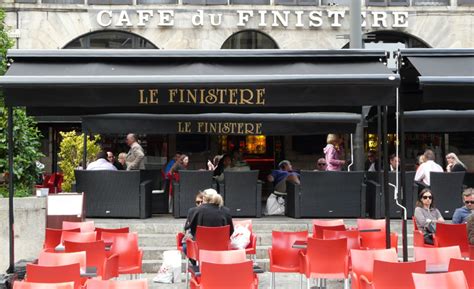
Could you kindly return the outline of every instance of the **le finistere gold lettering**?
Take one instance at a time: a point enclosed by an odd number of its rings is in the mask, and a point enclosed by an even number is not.
[[[177,129],[178,133],[186,133],[209,134],[221,134],[244,135],[262,135],[262,123],[240,122],[196,122],[184,121],[177,123]]]
[[[157,105],[162,104],[181,105],[225,105],[246,106],[250,105],[255,106],[265,106],[265,88],[195,88],[193,89],[171,88],[165,90],[165,96],[160,95],[161,91],[157,89],[138,89],[138,100],[140,105]]]

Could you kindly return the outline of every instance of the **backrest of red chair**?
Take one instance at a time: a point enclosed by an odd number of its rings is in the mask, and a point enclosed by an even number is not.
[[[245,220],[233,220],[234,227],[241,225],[248,228],[250,232],[253,232],[253,224],[252,219],[247,219]]]
[[[412,219],[414,230],[419,230],[418,225],[417,225],[415,216],[413,216]]]
[[[378,260],[392,262],[398,262],[398,257],[395,249],[391,248],[392,249],[386,249],[364,250],[351,250],[352,271],[358,276],[364,275],[369,281],[373,280],[373,272],[374,260]]]
[[[451,259],[449,265],[449,272],[458,271],[463,271],[470,289],[474,289],[474,260],[455,259]]]
[[[118,281],[112,280],[103,280],[91,279],[87,281],[86,285],[86,289],[146,289],[148,288],[148,284],[147,280],[143,279],[135,280],[122,280]]]
[[[412,273],[425,273],[426,267],[426,261],[408,262],[390,262],[378,260],[374,260],[373,271],[373,280],[374,288],[381,289],[414,289],[414,281],[413,283]]]
[[[65,230],[77,228],[80,228],[81,232],[94,232],[95,228],[95,226],[94,221],[76,222],[63,221],[62,225],[62,229]]]
[[[254,281],[254,277],[252,261],[245,261],[245,262],[229,264],[219,264],[204,262],[201,263],[201,288],[211,289],[234,288],[255,288],[251,286]]]
[[[46,228],[45,231],[45,240],[43,246],[44,249],[53,249],[57,247],[61,242],[61,239],[63,231],[77,232],[81,232],[79,228],[68,230],[54,229],[50,228]]]
[[[467,228],[466,224],[452,224],[438,223],[436,226],[436,240],[439,247],[447,247],[456,245],[460,246],[461,251],[467,258],[469,250],[469,242],[467,232]]]
[[[203,250],[199,250],[199,262],[207,262],[219,264],[225,264],[238,263],[247,261],[246,256],[245,250],[235,250],[217,251]]]
[[[15,281],[13,285],[13,289],[73,289],[74,287],[74,282],[56,283],[53,284],[49,283],[39,283],[25,282]]]
[[[312,238],[308,238],[307,255],[309,259],[310,268],[310,272],[321,273],[339,273],[343,272],[347,275],[348,271],[347,240],[346,238],[340,239],[327,240],[316,238]]]
[[[55,187],[57,188],[57,192],[62,192],[62,184],[64,180],[64,175],[61,173],[56,173]]]
[[[97,274],[100,276],[103,276],[104,264],[106,258],[105,249],[105,245],[103,241],[87,242],[88,243],[78,242],[73,242],[65,241],[64,244],[65,248],[65,252],[69,253],[76,252],[86,252],[86,266],[97,267]]]
[[[197,226],[195,239],[197,243],[199,250],[216,250],[220,251],[229,249],[230,237],[230,227],[228,224],[227,226],[213,227]]]
[[[92,242],[96,241],[96,232],[75,232],[63,231],[61,241],[62,239],[62,244],[64,241],[79,242]]]
[[[474,245],[470,245],[469,248],[469,258],[470,260],[474,260]]]
[[[40,252],[38,260],[38,265],[45,266],[59,266],[72,264],[79,263],[81,270],[85,271],[86,267],[86,254],[85,250],[80,252],[60,253]]]
[[[444,265],[447,267],[449,263],[451,258],[458,258],[458,259],[462,258],[461,252],[459,246],[454,246],[450,247],[436,247],[432,248],[424,247],[414,247],[414,257],[415,261],[426,260],[427,266],[432,265]]]
[[[370,229],[380,229],[385,234],[386,229],[385,225],[386,223],[385,219],[357,219],[357,227],[359,230]]]
[[[358,230],[342,231],[324,230],[323,233],[323,238],[327,240],[329,240],[345,238],[347,239],[347,246],[348,250],[353,249],[360,249],[361,244],[360,241],[360,235]]]
[[[386,246],[386,230],[385,223],[386,225],[385,219],[357,219],[358,230],[377,229],[381,230],[377,232],[360,232],[361,240],[361,246],[364,247],[374,249],[384,249]]]
[[[328,227],[335,226],[344,225],[344,220],[342,219],[326,220],[322,220],[316,219],[311,221],[313,225],[324,226],[330,226]]]
[[[288,232],[272,231],[272,253],[273,263],[279,265],[289,267],[299,267],[299,255],[300,249],[292,248],[295,241],[307,241],[308,237],[308,231]]]
[[[75,264],[66,265],[60,266],[44,266],[33,264],[27,264],[26,269],[26,276],[25,281],[29,282],[42,283],[55,283],[74,282],[74,288],[79,289],[81,286],[80,267],[77,263]]]
[[[454,272],[443,273],[431,274],[420,274],[414,273],[412,274],[415,286],[415,289],[429,289],[433,288],[438,289],[469,289],[467,283],[466,279],[462,271],[456,271]]]
[[[104,232],[111,233],[129,233],[130,231],[129,227],[117,228],[104,228],[96,227],[95,230],[97,233],[97,240],[102,240],[106,243],[112,243],[113,240],[111,239],[107,239],[107,240],[102,237],[102,235]]]
[[[313,237],[316,238],[322,239],[324,238],[323,233],[324,230],[343,231],[347,230],[346,229],[345,225],[331,225],[325,226],[327,225],[322,226],[317,224],[313,224]]]
[[[142,265],[140,264],[136,264],[139,255],[138,236],[136,233],[113,233],[115,236],[113,243],[111,247],[110,252],[119,256],[119,266],[131,266]]]

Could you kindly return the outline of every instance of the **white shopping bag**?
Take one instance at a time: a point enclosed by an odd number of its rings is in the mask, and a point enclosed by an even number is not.
[[[284,215],[285,213],[285,200],[281,197],[276,197],[278,196],[272,193],[268,198],[267,200],[265,214],[268,215]]]
[[[154,282],[161,283],[176,283],[181,282],[181,252],[177,250],[171,250],[163,252],[163,262],[157,275],[153,280]]]
[[[230,245],[232,249],[246,249],[250,242],[251,231],[248,228],[248,224],[244,225],[243,225],[238,224],[235,228],[234,226],[234,231],[230,239],[231,240]]]

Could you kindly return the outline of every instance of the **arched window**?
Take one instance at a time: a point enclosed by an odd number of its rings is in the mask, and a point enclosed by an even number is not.
[[[278,45],[271,37],[264,33],[256,30],[246,30],[240,31],[235,33],[228,38],[222,45],[221,49],[278,49]]]
[[[67,49],[158,49],[155,45],[141,36],[129,32],[114,30],[108,30],[104,31],[97,31],[86,34],[76,38],[67,44],[64,48]]]

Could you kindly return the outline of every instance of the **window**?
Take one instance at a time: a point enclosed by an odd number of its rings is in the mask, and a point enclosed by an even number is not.
[[[84,1],[86,0],[42,0],[41,3],[54,4],[83,4],[85,3]]]
[[[467,5],[465,6],[470,5],[474,5],[474,0],[458,0],[458,5],[460,6]]]
[[[35,4],[39,1],[35,0],[15,0],[15,3],[31,3]]]
[[[275,0],[275,4],[278,5],[301,6],[318,6],[319,4],[319,0]]]
[[[226,5],[228,4],[228,0],[183,0],[183,4],[194,5]]]
[[[366,2],[368,6],[409,6],[410,2],[410,0],[367,0]]]
[[[450,0],[412,0],[413,5],[417,5],[421,6],[425,5],[436,6],[446,6],[450,5]]]
[[[137,0],[137,3],[138,5],[143,4],[178,4],[178,0]]]
[[[88,4],[93,5],[131,5],[133,4],[133,0],[88,0]]]
[[[67,44],[64,48],[69,49],[157,49],[157,47],[153,44],[147,40],[137,35],[127,32],[111,30],[112,31],[105,31],[93,32],[79,37]]]
[[[224,49],[278,49],[276,42],[266,34],[262,32],[254,30],[245,30],[236,33],[229,37],[224,43],[221,48]]]
[[[230,0],[230,4],[235,4],[252,5],[268,5],[270,4],[270,0]]]

